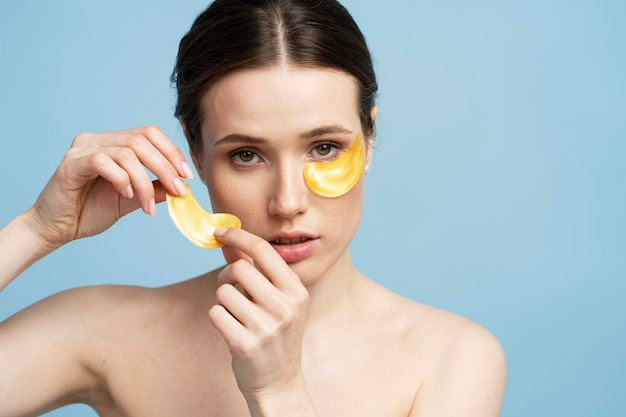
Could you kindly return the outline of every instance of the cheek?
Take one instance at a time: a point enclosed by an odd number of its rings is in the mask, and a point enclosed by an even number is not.
[[[349,242],[355,234],[361,219],[363,199],[363,187],[362,181],[356,184],[348,193],[340,197],[325,199],[321,202],[321,210],[323,213],[325,221],[328,225],[327,230],[334,230],[341,235],[339,238],[342,242],[345,240]]]
[[[258,217],[261,212],[262,197],[263,193],[261,192],[263,185],[257,180],[252,181],[249,177],[243,176],[229,175],[228,169],[221,169],[217,168],[210,171],[207,176],[207,185],[212,206],[214,212],[234,214],[241,219],[243,228],[245,228],[254,221],[254,215]]]
[[[307,187],[313,192],[321,196],[332,198],[338,197],[348,192],[358,181],[362,175],[365,158],[365,149],[363,140],[361,134],[357,134],[352,144],[345,153],[335,160],[331,161],[318,161],[309,163],[304,170],[304,177]]]

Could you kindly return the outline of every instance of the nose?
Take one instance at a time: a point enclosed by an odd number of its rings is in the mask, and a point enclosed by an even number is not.
[[[271,196],[268,209],[270,214],[290,219],[307,211],[308,203],[308,192],[304,180],[302,167],[297,167],[284,167],[277,170],[276,174],[272,180],[271,191]]]

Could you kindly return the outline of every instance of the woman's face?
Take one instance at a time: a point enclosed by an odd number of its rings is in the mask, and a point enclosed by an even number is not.
[[[305,283],[312,282],[333,267],[343,255],[347,261],[347,248],[356,231],[361,216],[363,196],[363,175],[352,189],[340,197],[330,198],[319,196],[306,187],[303,175],[304,168],[309,162],[334,160],[349,148],[358,132],[362,134],[359,114],[357,81],[351,76],[338,70],[285,65],[238,71],[223,78],[213,85],[203,97],[202,152],[196,159],[197,168],[209,188],[213,211],[232,213],[241,219],[243,228],[271,242],[277,251]],[[365,158],[368,164],[372,146],[368,144]]]

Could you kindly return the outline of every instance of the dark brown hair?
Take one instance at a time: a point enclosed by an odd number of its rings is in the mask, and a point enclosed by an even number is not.
[[[268,66],[284,62],[302,65],[335,68],[351,74],[358,80],[360,88],[360,115],[362,128],[365,135],[373,135],[374,127],[371,115],[378,87],[370,53],[363,35],[348,11],[335,0],[215,0],[206,10],[199,15],[188,32],[180,42],[176,64],[171,79],[177,90],[178,98],[175,115],[186,127],[186,134],[191,152],[196,155],[201,149],[200,127],[202,120],[200,105],[203,96],[210,86],[225,75],[238,69]]]

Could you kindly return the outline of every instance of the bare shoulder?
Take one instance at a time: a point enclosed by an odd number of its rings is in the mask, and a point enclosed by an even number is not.
[[[434,350],[433,355],[437,355],[442,362],[447,363],[454,358],[467,359],[471,357],[486,356],[494,361],[503,360],[504,356],[500,343],[488,329],[474,321],[455,313],[435,307],[408,300],[405,319],[411,330],[411,334],[420,348],[424,350]],[[424,346],[426,340],[430,347]]]
[[[202,293],[201,286],[206,285],[206,280],[198,279],[191,279],[183,282],[161,287],[148,287],[129,285],[106,285],[76,288],[68,290],[51,297],[43,302],[52,304],[54,309],[62,308],[67,311],[68,315],[78,317],[84,326],[94,329],[99,336],[116,337],[123,337],[128,331],[137,335],[140,328],[142,333],[149,333],[150,329],[165,326],[179,319],[181,315],[190,315],[189,311],[201,303],[197,295]]]
[[[166,331],[168,326],[175,327],[181,320],[181,316],[191,316],[202,302],[197,295],[203,293],[199,287],[205,284],[206,280],[192,279],[175,284],[156,288],[127,285],[104,285],[72,288],[52,295],[20,311],[0,324],[0,334],[24,334],[24,339],[44,346],[48,343],[55,343],[55,346],[71,345],[72,349],[59,349],[63,355],[80,356],[79,348],[87,354],[96,351],[102,351],[109,345],[113,345],[121,339],[132,338],[138,342],[141,337],[150,338],[156,332]],[[79,359],[84,363],[89,359],[84,357]]]
[[[37,303],[31,308],[45,310],[49,313],[56,312],[63,315],[70,321],[76,320],[75,325],[81,323],[85,325],[92,326],[100,322],[104,324],[118,320],[122,317],[129,318],[134,313],[138,313],[156,304],[162,290],[138,286],[122,285],[97,285],[99,286],[80,287],[69,289],[53,295]],[[98,331],[102,330],[101,326],[97,324]]]
[[[415,381],[409,381],[417,386],[410,417],[427,416],[431,417],[455,415],[474,416],[499,416],[506,384],[506,360],[501,344],[493,334],[483,326],[458,314],[411,300],[394,293],[382,291],[384,303],[393,306],[393,316],[405,350],[403,354],[408,366],[414,370],[413,374]]]
[[[116,308],[128,303],[132,297],[136,299],[139,295],[149,293],[148,289],[137,287],[108,285],[102,286],[78,287],[62,291],[49,296],[24,309],[6,320],[2,325],[11,326],[20,326],[26,324],[44,323],[49,328],[58,330],[65,327],[78,330],[86,326],[93,325],[95,320],[115,314]]]
[[[438,335],[432,348],[440,349],[432,354],[432,370],[421,382],[410,417],[426,416],[430,417],[454,415],[490,417],[500,416],[506,385],[506,364],[505,355],[500,343],[490,331],[475,322],[451,313],[433,308],[433,318],[429,327],[441,323],[441,329],[430,328],[429,333]]]
[[[501,347],[498,341],[491,332],[479,324],[458,314],[418,302],[388,290],[375,284],[377,288],[375,294],[376,302],[381,310],[381,315],[395,322],[397,327],[401,329],[407,340],[408,345],[421,350],[434,350],[443,358],[448,355],[459,355],[468,354],[477,349],[482,352],[486,349],[493,354],[503,355]]]
[[[423,348],[422,343],[427,340],[429,344],[436,344],[439,352],[445,345],[451,348],[460,343],[475,343],[496,348],[500,346],[497,340],[487,329],[475,322],[456,313],[415,301],[391,291],[375,283],[371,287],[375,290],[371,292],[370,303],[377,305],[376,309],[381,316],[394,321],[405,333],[408,338],[413,337],[416,344]]]
[[[160,349],[163,344],[154,341],[171,340],[162,336],[173,330],[181,332],[181,320],[193,315],[191,310],[199,305],[191,295],[201,293],[198,289],[203,280],[191,280],[184,283],[160,288],[114,285],[83,287],[66,290],[50,296],[24,309],[0,323],[0,401],[3,405],[0,415],[34,415],[65,404],[83,402],[96,406],[111,403],[111,397],[102,382],[115,374],[125,378],[124,370],[134,363],[141,363],[146,347],[153,346]]]
[[[427,384],[432,383],[438,379],[444,379],[453,376],[458,382],[466,378],[468,384],[477,383],[482,379],[484,386],[503,386],[506,376],[506,367],[505,354],[499,341],[487,328],[469,319],[454,313],[430,306],[421,306],[420,309],[426,313],[423,320],[418,327],[419,331],[415,336],[427,337],[430,342],[430,347],[420,346],[424,351],[428,351],[431,357],[432,371]]]
[[[92,287],[67,290],[50,296],[22,310],[0,323],[0,384],[0,401],[3,405],[0,415],[34,415],[67,403],[89,401],[100,385],[99,379],[92,367],[94,354],[102,354],[102,349],[98,344],[101,340],[114,334],[111,317],[116,314],[112,305],[124,304],[123,298],[139,293],[138,289],[106,287]]]

